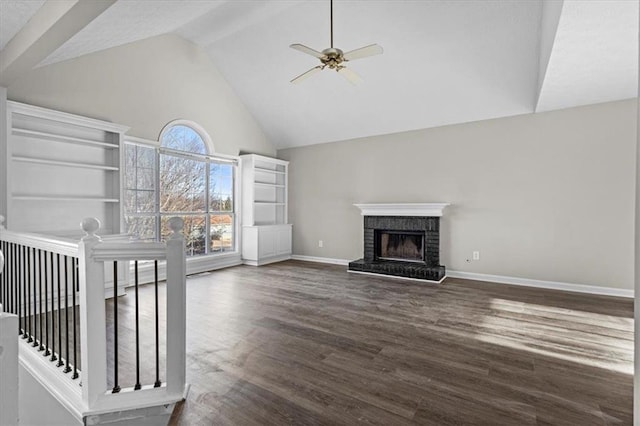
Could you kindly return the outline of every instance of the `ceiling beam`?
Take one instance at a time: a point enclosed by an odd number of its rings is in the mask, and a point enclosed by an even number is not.
[[[16,35],[11,39],[0,53],[0,87],[8,87],[16,78],[29,71],[111,6],[117,0],[48,0],[43,5]]]
[[[220,4],[206,14],[184,25],[175,32],[205,48],[220,40],[258,24],[293,7],[299,6],[304,0],[273,0],[271,1],[243,2],[235,1],[221,1]]]
[[[542,4],[540,39],[539,65],[538,76],[538,83],[535,102],[535,110],[537,111],[540,98],[553,48],[563,8],[564,0],[544,0]]]

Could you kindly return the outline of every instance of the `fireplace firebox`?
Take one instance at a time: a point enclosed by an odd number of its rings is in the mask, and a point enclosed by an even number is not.
[[[445,275],[445,267],[440,264],[439,252],[440,230],[440,218],[442,210],[446,204],[435,204],[441,210],[433,215],[418,216],[407,214],[417,210],[413,207],[426,205],[402,204],[399,215],[393,216],[388,214],[394,212],[388,208],[377,208],[386,215],[366,214],[364,206],[388,206],[386,205],[356,205],[362,209],[364,217],[364,257],[349,263],[348,271],[389,275],[434,281],[441,281]],[[427,214],[432,212],[428,209]]]
[[[414,262],[424,262],[424,232],[398,231],[378,230],[374,230],[375,240],[375,249],[376,259],[387,260],[392,260]]]

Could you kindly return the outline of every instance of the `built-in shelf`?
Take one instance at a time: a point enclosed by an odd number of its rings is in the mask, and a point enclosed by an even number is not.
[[[54,134],[54,133],[45,132],[14,127],[11,134],[18,136],[25,136],[56,141],[59,142],[76,144],[87,145],[92,145],[98,147],[114,149],[120,148],[117,144],[81,138],[70,136]]]
[[[287,161],[252,154],[242,155],[243,209],[242,257],[245,263],[252,265],[260,265],[291,258],[292,238],[292,226],[287,223],[287,201],[288,165]]]
[[[118,171],[120,167],[95,164],[80,163],[46,159],[17,156],[12,156],[14,161],[29,163],[52,165],[59,166],[72,167],[101,170],[112,171]]]
[[[269,187],[278,188],[285,188],[286,186],[282,184],[277,184],[262,182],[254,182],[254,185],[257,186]]]
[[[15,194],[11,197],[15,200],[43,201],[92,201],[110,203],[118,203],[120,199],[112,198],[95,197],[87,196],[67,196],[59,195],[61,196],[51,195],[19,195]]]
[[[282,174],[282,175],[286,174],[286,171],[283,171],[270,169],[259,167],[254,167],[254,170],[258,172],[272,173],[275,174]]]
[[[259,205],[278,206],[283,206],[287,204],[285,203],[277,202],[265,201],[255,201],[254,204]]]
[[[79,221],[86,217],[95,217],[102,223],[102,227],[116,233],[121,231],[121,164],[120,147],[127,127],[112,123],[16,102],[7,101],[7,118],[9,125],[6,152],[10,153],[5,170],[0,170],[0,194],[6,194],[7,222],[10,228],[26,231],[49,231],[53,233],[61,230],[77,228]],[[271,175],[263,175],[268,182]]]

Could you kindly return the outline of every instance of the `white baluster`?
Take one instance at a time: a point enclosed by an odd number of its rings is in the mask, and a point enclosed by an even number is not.
[[[92,254],[95,247],[101,243],[101,239],[96,234],[100,227],[99,219],[87,218],[82,221],[81,226],[86,235],[82,239],[79,245],[79,280],[81,347],[82,383],[83,402],[90,408],[107,389],[106,326],[106,322],[104,294],[104,263],[93,261]]]

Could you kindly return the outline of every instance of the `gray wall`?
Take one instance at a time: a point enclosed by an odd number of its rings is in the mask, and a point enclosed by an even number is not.
[[[304,147],[279,150],[278,157],[290,160],[289,218],[294,227],[294,254],[352,260],[362,256],[362,217],[353,203],[414,202],[449,202],[453,205],[445,211],[441,232],[441,262],[451,270],[629,289],[633,288],[634,205],[636,114],[636,100],[629,100],[537,114],[533,114]],[[468,261],[475,249],[482,253],[479,261]],[[323,240],[324,248],[318,248],[318,240]]]
[[[169,34],[139,41],[48,66],[35,69],[18,80],[8,88],[8,99],[131,126],[130,135],[156,140],[161,130],[167,123],[176,119],[194,120],[208,132],[218,153],[235,155],[242,151],[271,155],[275,154],[275,149],[265,136],[261,128],[203,50],[194,44],[175,35]]]

